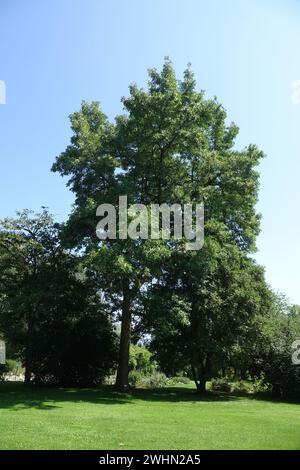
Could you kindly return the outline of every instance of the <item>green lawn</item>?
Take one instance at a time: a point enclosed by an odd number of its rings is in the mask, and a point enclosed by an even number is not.
[[[199,449],[300,449],[300,404],[286,403],[260,399],[210,394],[207,398],[198,398],[192,388],[169,388],[156,391],[137,390],[131,395],[118,394],[108,387],[84,390],[70,389],[32,389],[26,390],[22,384],[2,383],[0,387],[0,449]]]

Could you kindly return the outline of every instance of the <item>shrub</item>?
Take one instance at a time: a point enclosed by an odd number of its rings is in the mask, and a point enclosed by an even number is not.
[[[211,390],[219,392],[224,392],[228,393],[231,392],[231,386],[229,382],[226,379],[222,378],[215,378],[211,380]]]
[[[170,385],[183,384],[188,384],[192,381],[191,380],[189,377],[185,376],[176,376],[169,379],[169,383]]]
[[[238,380],[240,381],[233,382],[231,385],[231,391],[238,394],[249,394],[254,392],[254,387],[253,383],[242,380]]]
[[[135,345],[131,345],[130,350],[130,359],[129,364],[130,368],[129,377],[129,385],[134,388],[138,387],[145,388],[159,388],[165,386],[167,382],[166,376],[162,373],[157,371],[157,365],[153,358],[151,352],[144,346]]]
[[[13,375],[18,376],[22,374],[24,370],[20,362],[12,359],[7,359],[6,364],[1,364],[0,367],[0,380],[4,380],[6,375],[7,376]]]
[[[161,372],[156,371],[151,374],[152,375],[142,377],[138,383],[138,386],[142,388],[150,388],[148,389],[157,388],[162,388],[166,386],[168,382],[168,380],[165,374]]]
[[[267,382],[266,378],[265,378],[262,373],[261,377],[257,378],[253,381],[252,388],[253,386],[253,393],[263,393],[270,392],[272,389],[271,385]]]
[[[107,375],[104,380],[104,383],[107,385],[115,385],[116,381],[116,372],[115,374]]]
[[[274,348],[267,354],[265,356],[259,365],[258,373],[256,377],[256,386],[260,389],[257,391],[271,391],[276,396],[299,398],[300,394],[300,367],[292,363],[291,357],[292,353],[290,345],[286,345],[286,350],[281,351]]]
[[[152,354],[145,346],[135,345],[130,345],[130,355],[129,366],[131,371],[138,371],[144,375],[148,375],[155,371],[157,365],[153,358]]]
[[[133,370],[129,372],[129,376],[128,376],[130,388],[131,387],[135,388],[138,387],[141,382],[145,377],[145,375],[138,370]]]

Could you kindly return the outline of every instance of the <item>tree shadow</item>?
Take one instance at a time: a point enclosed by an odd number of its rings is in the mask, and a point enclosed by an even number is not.
[[[0,383],[0,409],[9,409],[12,411],[17,411],[26,408],[33,408],[41,410],[53,410],[62,407],[62,403],[68,402],[73,403],[78,403],[83,402],[97,404],[107,404],[109,405],[131,403],[132,399],[129,395],[121,394],[113,390],[112,387],[107,387],[84,389],[62,388],[52,388],[44,387],[26,386],[22,383],[18,382],[12,383]]]
[[[176,387],[169,387],[158,389],[146,390],[148,389],[136,389],[131,392],[134,398],[139,399],[146,401],[167,402],[198,402],[231,401],[238,400],[242,397],[236,395],[223,393],[219,392],[214,392],[208,391],[203,395],[199,394],[195,389],[186,388],[182,387]]]
[[[246,395],[208,391],[205,395],[200,395],[193,389],[185,387],[170,387],[159,389],[136,389],[126,393],[119,393],[113,387],[108,385],[99,387],[86,389],[70,388],[49,388],[43,387],[25,386],[21,383],[0,383],[0,409],[8,409],[12,411],[16,411],[31,408],[48,411],[61,408],[63,403],[86,403],[112,405],[133,404],[137,401],[174,403],[187,402],[193,403],[206,402],[220,402],[239,401],[246,398],[251,400],[270,401],[274,403],[290,403],[291,401],[276,399],[268,396]]]

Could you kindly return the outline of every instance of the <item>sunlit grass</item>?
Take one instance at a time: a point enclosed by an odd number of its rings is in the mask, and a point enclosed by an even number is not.
[[[200,449],[300,449],[300,405],[248,397],[209,394],[206,398],[198,398],[191,386],[175,387],[154,391],[140,390],[130,394],[118,394],[109,387],[98,389],[79,390],[75,389],[26,389],[22,384],[0,383],[0,449]]]

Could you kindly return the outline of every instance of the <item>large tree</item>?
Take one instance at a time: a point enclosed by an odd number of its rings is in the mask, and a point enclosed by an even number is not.
[[[197,92],[194,78],[190,68],[186,70],[182,81],[177,80],[171,62],[167,59],[160,73],[156,70],[150,70],[148,90],[141,89],[134,85],[130,86],[130,96],[122,100],[125,113],[112,124],[100,110],[98,103],[83,103],[81,110],[70,117],[73,134],[70,144],[62,154],[57,157],[52,169],[69,178],[68,184],[76,196],[74,208],[65,230],[65,239],[75,246],[84,247],[87,254],[87,262],[99,278],[99,287],[103,288],[103,293],[120,306],[122,324],[121,329],[120,354],[117,383],[121,390],[128,386],[128,364],[132,317],[141,293],[165,276],[167,260],[172,258],[171,271],[179,264],[182,268],[178,281],[182,278],[191,293],[198,293],[199,283],[215,264],[214,249],[210,250],[211,259],[204,253],[185,252],[184,243],[172,238],[168,241],[146,240],[105,240],[100,243],[95,234],[97,206],[103,203],[118,204],[118,196],[127,195],[129,204],[136,203],[204,203],[207,223],[207,234],[214,242],[231,244],[245,251],[253,249],[259,225],[259,218],[254,209],[257,195],[258,175],[254,169],[262,155],[253,145],[240,152],[234,149],[234,139],[238,131],[234,124],[226,125],[226,113],[217,100],[206,100],[203,93]],[[203,297],[195,296],[191,301],[194,317],[201,316]]]

